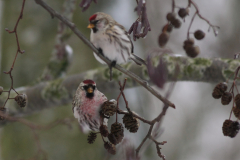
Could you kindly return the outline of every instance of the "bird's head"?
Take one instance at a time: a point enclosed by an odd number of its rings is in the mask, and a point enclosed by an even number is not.
[[[98,12],[96,13],[89,18],[89,24],[87,28],[88,28],[92,29],[94,33],[98,32],[99,31],[103,31],[111,24],[115,22],[113,18],[109,15],[101,12]]]
[[[85,81],[81,82],[80,86],[82,91],[85,91],[87,99],[88,98],[93,98],[95,90],[96,90],[96,84],[93,80],[87,79],[88,80],[83,80]]]

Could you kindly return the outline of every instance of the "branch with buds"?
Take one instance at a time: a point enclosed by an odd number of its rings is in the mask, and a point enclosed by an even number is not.
[[[196,4],[196,3],[191,0],[188,0],[188,6],[184,8],[178,7],[176,7],[175,0],[172,0],[172,11],[167,14],[166,18],[168,22],[163,28],[158,40],[160,48],[161,47],[165,47],[169,39],[169,35],[174,27],[175,28],[177,29],[181,27],[181,21],[177,18],[177,14],[175,12],[175,8],[179,8],[178,12],[178,16],[183,19],[184,23],[185,22],[185,18],[189,15],[189,8],[190,10],[191,6],[194,6],[195,10],[196,10],[190,22],[187,33],[187,40],[184,41],[184,43],[183,47],[186,53],[189,57],[194,58],[198,56],[200,52],[200,51],[199,47],[194,45],[194,39],[190,38],[190,30],[194,20],[196,16],[203,20],[209,24],[209,28],[208,30],[209,32],[212,28],[215,35],[216,37],[218,33],[218,29],[220,29],[220,27],[212,24],[212,23],[201,15],[199,9]],[[196,30],[194,33],[194,35],[195,39],[200,40],[201,40],[205,37],[205,33],[201,30]]]
[[[240,66],[238,66],[235,71],[235,73],[230,76],[234,75],[234,78],[230,89],[227,92],[228,85],[227,85],[229,81],[228,79],[226,82],[222,82],[216,85],[213,91],[212,96],[212,97],[216,99],[220,99],[221,97],[221,101],[222,105],[229,105],[233,98],[233,100],[232,107],[230,113],[229,119],[226,119],[223,124],[222,129],[224,136],[227,136],[233,138],[237,135],[240,129],[240,125],[238,121],[240,120],[240,94],[239,92],[236,84],[238,79],[239,79],[238,75],[240,68]],[[232,113],[234,114],[237,119],[237,121],[235,121],[231,120]],[[236,97],[234,93],[236,89],[237,92]]]
[[[138,3],[136,4],[138,4],[135,10],[136,12],[137,10],[138,18],[134,23],[133,23],[128,32],[129,34],[133,33],[133,39],[135,42],[137,38],[138,39],[142,37],[143,38],[147,35],[148,31],[151,31],[151,29],[148,19],[146,9],[146,1],[144,0],[140,0],[136,2]]]
[[[149,139],[153,141],[151,142],[154,142],[156,146],[158,156],[164,160],[165,160],[165,156],[161,153],[159,145],[163,145],[168,142],[167,141],[159,142],[154,138],[158,138],[156,133],[152,134],[154,125],[159,123],[162,119],[166,112],[169,106],[165,105],[163,108],[162,112],[155,118],[151,121],[147,120],[146,119],[139,116],[139,115],[132,111],[128,105],[128,102],[124,93],[124,89],[126,84],[127,79],[125,78],[123,86],[119,80],[120,91],[119,95],[117,98],[117,104],[113,103],[114,102],[108,101],[104,102],[100,110],[100,114],[102,118],[102,124],[99,129],[101,131],[96,133],[91,132],[88,137],[88,143],[91,144],[94,142],[97,137],[97,134],[100,133],[103,141],[104,142],[104,146],[107,151],[112,154],[116,154],[116,149],[115,145],[119,144],[122,140],[124,136],[124,133],[123,126],[117,119],[118,114],[123,114],[123,121],[124,127],[132,133],[136,133],[138,130],[140,125],[139,121],[143,121],[142,122],[150,125],[149,131],[136,150],[136,157],[139,157],[139,152],[141,148],[148,138]],[[115,112],[116,114],[116,122],[111,125],[111,130],[110,134],[106,125],[103,125],[103,119],[107,117],[108,118],[114,115]],[[119,104],[119,100],[121,96],[123,97],[126,107],[127,111],[120,110],[118,106]],[[172,83],[166,95],[167,98],[169,98],[170,94],[173,90],[174,86],[175,83]],[[108,137],[108,141],[105,140],[104,137]],[[156,127],[159,128],[160,126]]]
[[[96,53],[104,62],[109,65],[111,64],[110,60],[109,60],[101,54],[99,52],[95,46],[78,30],[74,24],[67,19],[62,16],[62,15],[58,13],[47,4],[41,0],[35,0],[36,3],[40,5],[50,13],[52,17],[56,17],[57,18],[69,27],[80,39]],[[165,98],[161,95],[146,82],[139,77],[133,73],[125,69],[119,65],[114,66],[114,68],[115,68],[123,73],[127,75],[133,79],[145,88],[151,93],[163,102],[163,103],[168,105],[172,107],[173,108],[175,108],[175,105],[171,102]]]
[[[155,140],[154,136],[152,136],[152,134],[153,128],[155,124],[160,122],[165,114],[169,106],[165,105],[162,110],[162,111],[156,118],[151,121],[149,121],[137,115],[136,113],[132,112],[128,105],[128,101],[127,101],[123,91],[124,88],[126,83],[126,78],[123,85],[123,87],[119,81],[120,89],[121,93],[124,99],[128,112],[118,109],[118,113],[120,114],[129,115],[138,119],[145,123],[150,125],[150,127],[147,134],[139,146],[138,148],[137,146],[136,153],[138,157],[139,153],[139,152],[141,148],[146,141],[148,139],[152,140],[155,144],[157,149],[158,156],[164,160],[165,160],[165,156],[161,154],[160,148],[159,145],[163,145],[168,142],[167,141],[159,142]],[[171,92],[173,91],[174,85],[176,83],[173,83],[170,87],[166,95],[167,99],[169,97]]]
[[[52,55],[49,61],[40,77],[38,78],[36,82],[48,81],[56,79],[60,77],[66,73],[72,61],[73,57],[73,51],[70,45],[66,44],[66,42],[71,36],[71,32],[68,28],[63,22],[59,21],[58,25],[57,29],[58,27],[57,35],[56,35],[54,48],[51,54],[53,54]],[[73,14],[75,10],[76,6],[76,0],[65,0],[64,5],[63,3],[62,15],[68,19],[68,20],[72,20]]]
[[[27,96],[26,94],[20,94],[14,89],[13,84],[14,86],[12,72],[14,68],[14,65],[16,61],[16,59],[19,53],[23,54],[26,51],[22,50],[21,50],[18,37],[18,33],[17,31],[18,25],[20,21],[23,17],[23,14],[25,3],[26,0],[23,0],[22,5],[21,11],[14,28],[12,31],[7,28],[5,29],[9,34],[14,33],[16,38],[17,45],[17,49],[14,60],[13,61],[12,65],[9,71],[6,72],[6,70],[4,73],[9,75],[9,76],[11,80],[11,85],[8,91],[4,91],[3,87],[0,86],[0,96],[3,92],[7,92],[8,93],[7,98],[4,103],[3,106],[0,106],[0,112],[6,113],[6,109],[5,107],[8,101],[14,99],[18,104],[21,108],[26,106]],[[16,98],[11,98],[10,95],[12,90],[18,95],[16,96],[14,97]],[[0,116],[0,120],[4,120],[4,117]]]

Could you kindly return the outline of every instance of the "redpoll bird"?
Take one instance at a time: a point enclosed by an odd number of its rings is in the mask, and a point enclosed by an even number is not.
[[[83,80],[85,81],[81,82],[75,94],[72,105],[73,105],[73,108],[72,108],[75,118],[77,118],[81,127],[84,133],[85,132],[86,133],[91,130],[94,131],[98,131],[101,124],[101,119],[99,111],[102,104],[106,101],[107,101],[107,98],[104,94],[97,90],[95,81],[89,80]]]
[[[113,66],[116,64],[121,64],[126,62],[130,59],[134,61],[137,65],[146,64],[145,61],[133,54],[133,44],[130,38],[130,37],[124,27],[118,23],[109,15],[101,12],[97,12],[89,18],[90,25],[89,23],[88,28],[92,29],[91,30],[91,32],[90,39],[94,46],[98,49],[100,53],[111,61],[111,66]],[[95,58],[101,63],[105,64],[105,62],[101,59],[94,53]]]

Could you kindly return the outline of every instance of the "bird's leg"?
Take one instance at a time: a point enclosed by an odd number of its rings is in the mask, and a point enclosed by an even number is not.
[[[110,65],[109,64],[110,76],[110,82],[112,79],[112,66],[113,68],[116,64],[116,61],[112,61]]]
[[[99,48],[98,51],[102,56],[103,54],[103,52],[101,48]]]

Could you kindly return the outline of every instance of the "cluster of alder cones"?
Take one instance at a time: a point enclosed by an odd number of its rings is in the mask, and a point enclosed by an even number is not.
[[[233,90],[232,87],[228,93],[227,90],[227,84],[226,82],[222,82],[222,83],[217,84],[213,91],[212,96],[216,99],[220,99],[221,97],[221,102],[223,105],[227,105],[234,99],[232,110],[232,111],[237,119],[237,121],[233,121],[229,119],[231,118],[225,120],[223,124],[222,129],[224,136],[228,136],[232,138],[233,138],[238,134],[240,127],[240,125],[238,121],[240,118],[240,96],[239,92],[235,97],[232,97],[233,94],[229,92],[232,90]]]
[[[97,134],[100,133],[102,137],[107,137],[108,141],[105,141],[104,138],[103,138],[104,144],[104,148],[111,154],[116,154],[116,149],[115,145],[119,144],[122,140],[124,136],[124,129],[122,124],[116,121],[116,122],[111,125],[111,128],[109,133],[108,128],[106,125],[101,125],[99,129],[100,132],[97,133],[91,132],[88,137],[88,143],[90,144],[94,143],[95,139],[97,138]],[[133,133],[137,132],[138,129],[140,124],[138,119],[134,117],[132,117],[134,116],[130,113],[123,115],[123,121],[124,127]],[[114,103],[110,101],[106,101],[101,107],[100,113],[101,117],[105,118],[107,117],[108,118],[114,115],[115,114],[117,114],[117,107]]]
[[[181,27],[181,21],[177,18],[177,14],[174,12],[169,12],[166,16],[168,23],[163,27],[162,32],[159,36],[158,41],[160,47],[164,47],[167,43],[169,39],[172,29],[175,28],[177,29]],[[195,58],[200,52],[200,50],[198,46],[194,45],[194,39],[190,38],[188,38],[188,39],[184,41],[183,47],[186,53],[189,57]],[[178,16],[183,19],[189,14],[189,8],[180,8],[178,12]],[[196,30],[194,33],[194,35],[195,39],[200,40],[204,38],[205,37],[205,33],[204,32],[200,30]]]
[[[27,95],[25,94],[18,94],[14,99],[21,108],[25,107],[27,102]],[[4,107],[0,107],[0,111],[1,113],[5,113],[6,112],[6,108]],[[0,96],[3,92],[7,92],[9,91],[4,91],[2,86],[0,86]],[[4,120],[5,118],[1,116],[0,115],[0,120]]]

